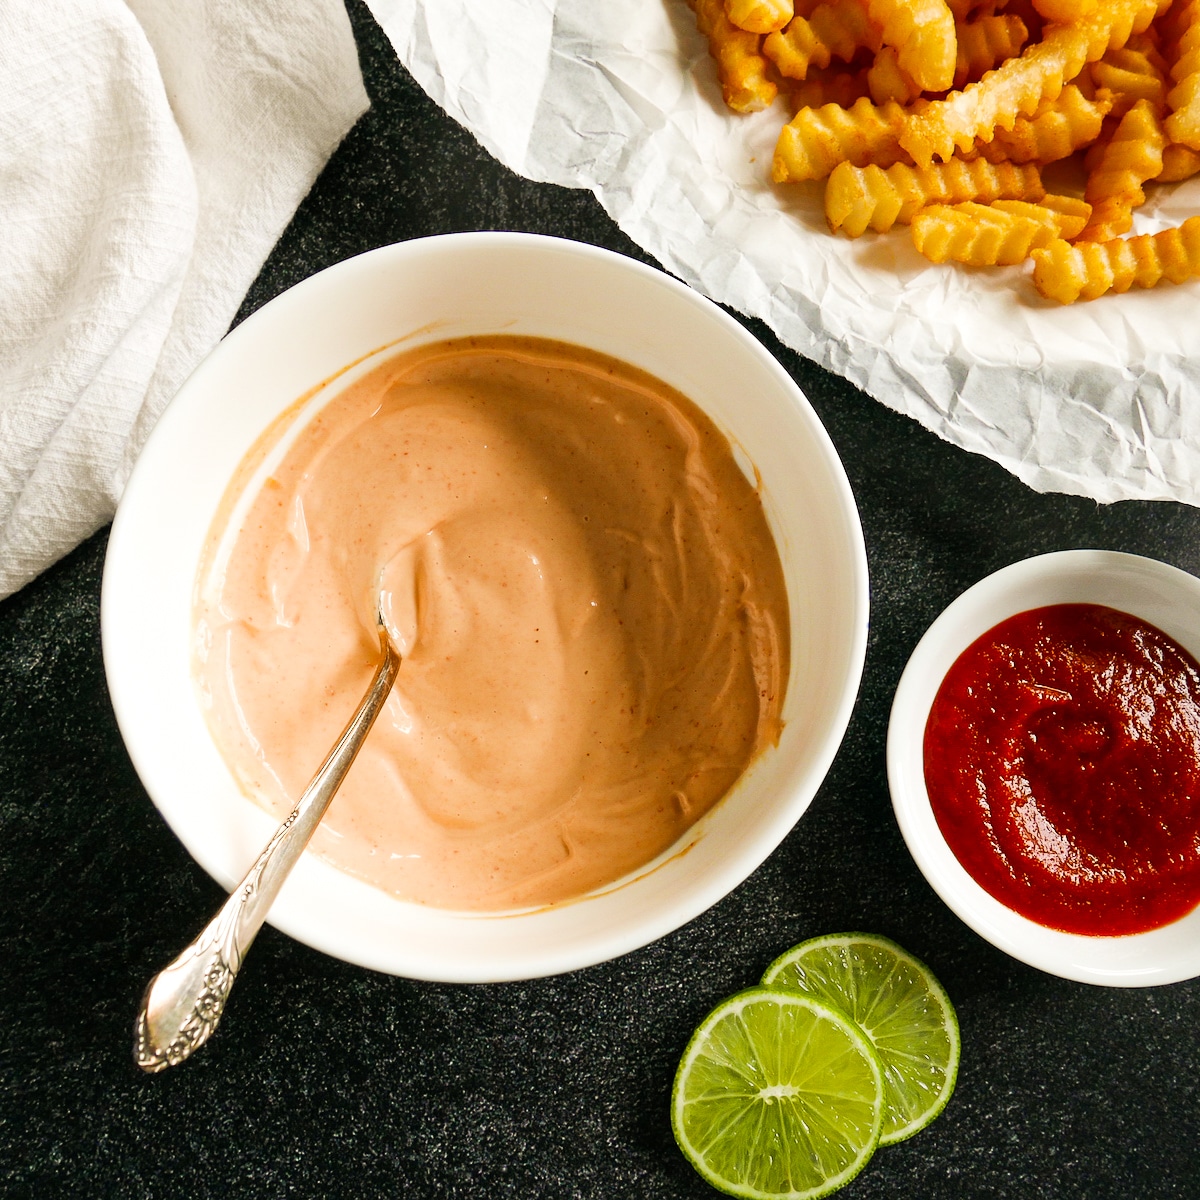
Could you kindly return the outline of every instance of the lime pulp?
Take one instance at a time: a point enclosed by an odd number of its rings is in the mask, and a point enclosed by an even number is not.
[[[789,950],[769,966],[761,983],[772,988],[793,988],[837,1006],[864,1031],[879,1054],[885,1081],[885,1114],[880,1144],[887,1145],[906,1139],[927,1126],[943,1110],[955,1086],[960,1056],[959,1030],[954,1008],[941,985],[925,965],[886,937],[871,934],[853,933],[816,937]]]
[[[716,1007],[696,1030],[682,1057],[672,1092],[672,1126],[682,1152],[705,1179],[726,1194],[758,1200],[815,1200],[843,1186],[860,1171],[877,1147],[884,1117],[884,1082],[881,1062],[869,1038],[840,1010],[815,996],[773,987],[759,987],[740,992]]]

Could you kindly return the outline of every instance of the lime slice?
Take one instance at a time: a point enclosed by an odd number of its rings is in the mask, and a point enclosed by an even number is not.
[[[870,1158],[878,1142],[883,1116],[883,1080],[880,1062],[868,1038],[844,1014],[822,1000],[798,992],[762,987],[746,990],[721,1003],[699,1026],[683,1054],[672,1092],[672,1127],[683,1153],[704,1178],[718,1189],[737,1197],[803,1200],[824,1196],[852,1179]]]
[[[817,937],[792,948],[770,965],[762,978],[764,986],[802,989],[837,1006],[865,1031],[878,1052],[885,1075],[885,1115],[880,1144],[887,1145],[906,1139],[927,1126],[944,1108],[955,1086],[960,1056],[960,1040],[956,1014],[945,991],[926,966],[889,939],[876,935],[854,933]]]

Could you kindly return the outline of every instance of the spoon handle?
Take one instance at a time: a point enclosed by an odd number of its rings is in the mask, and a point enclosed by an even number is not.
[[[149,983],[135,1022],[134,1055],[137,1065],[151,1074],[184,1061],[210,1037],[219,1022],[239,967],[289,872],[311,838],[387,699],[401,663],[387,633],[380,629],[382,659],[364,699],[287,819],[282,823],[251,868],[201,934]]]

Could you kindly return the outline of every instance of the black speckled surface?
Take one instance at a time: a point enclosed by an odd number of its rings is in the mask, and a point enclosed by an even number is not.
[[[811,398],[843,457],[861,510],[872,571],[873,619],[864,685],[845,743],[816,802],[788,839],[750,880],[700,919],[645,950],[573,975],[521,984],[475,987],[432,985],[374,974],[312,952],[267,927],[247,961],[220,1033],[189,1065],[158,1077],[141,1076],[130,1059],[131,1018],[144,983],[195,931],[222,898],[154,811],[124,753],[106,692],[98,637],[103,532],[0,608],[0,1194],[7,1197],[340,1197],[699,1198],[716,1195],[681,1158],[672,1140],[666,1108],[674,1067],[693,1027],[716,1000],[752,982],[776,953],[812,934],[861,928],[891,935],[933,966],[958,1007],[964,1044],[960,1085],[943,1117],[911,1141],[883,1150],[842,1194],[849,1200],[1068,1197],[1092,1200],[1200,1196],[1200,983],[1127,991],[1069,983],[1020,965],[984,943],[942,906],[907,855],[892,814],[884,775],[884,740],[891,695],[908,655],[928,623],[961,590],[999,566],[1047,550],[1093,545],[1153,555],[1200,574],[1200,511],[1167,504],[1098,505],[1070,497],[1037,495],[988,462],[952,448],[790,352],[750,323]],[[303,277],[346,256],[392,241],[457,229],[508,228],[567,236],[645,258],[611,223],[590,194],[531,184],[507,173],[427,100],[400,67],[358,0],[350,5],[375,106],[338,151],[250,292],[243,315]]]

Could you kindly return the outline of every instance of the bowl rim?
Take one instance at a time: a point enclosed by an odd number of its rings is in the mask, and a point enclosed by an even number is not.
[[[272,298],[241,323],[200,363],[164,411],[135,464],[110,533],[101,597],[101,629],[106,673],[117,722],[134,765],[156,807],[196,861],[223,886],[231,889],[239,876],[197,851],[176,813],[162,803],[153,787],[127,692],[134,681],[121,662],[119,606],[130,596],[134,543],[140,534],[137,511],[151,501],[158,450],[192,422],[213,362],[256,340],[259,332],[318,299],[329,282],[376,270],[403,270],[415,254],[468,253],[476,249],[529,251],[610,266],[640,280],[639,285],[663,289],[719,326],[785,390],[829,478],[844,525],[846,564],[855,612],[845,672],[825,735],[802,787],[782,803],[750,853],[742,853],[703,895],[674,910],[649,914],[622,936],[594,937],[590,946],[550,959],[533,956],[513,975],[478,974],[466,969],[445,973],[397,966],[394,955],[343,949],[306,929],[287,906],[290,880],[271,913],[270,923],[303,942],[333,956],[391,973],[455,982],[532,978],[590,966],[644,946],[694,919],[745,880],[780,843],[807,808],[825,776],[844,737],[857,696],[865,660],[869,603],[866,549],[856,503],[837,450],[808,399],[770,351],[734,318],[701,294],[656,268],[604,248],[543,235],[489,231],[437,235],[379,247],[327,267]],[[336,870],[320,861],[303,864],[311,879]],[[268,836],[276,822],[258,809],[263,821],[257,822]]]
[[[934,817],[924,779],[922,739],[933,699],[953,661],[977,638],[1009,616],[1049,604],[1083,602],[1106,604],[1152,622],[1200,660],[1200,615],[1190,628],[1163,616],[1183,598],[1200,614],[1200,579],[1179,568],[1150,557],[1113,550],[1073,549],[1041,554],[1009,564],[974,583],[946,606],[924,633],[909,658],[896,689],[890,713],[886,747],[887,777],[895,815],[906,845],[924,877],[945,904],[971,929],[1013,958],[1063,979],[1106,986],[1139,987],[1178,982],[1200,976],[1200,907],[1160,929],[1120,936],[1091,936],[1055,930],[1020,915],[992,896],[966,871],[949,848]]]

